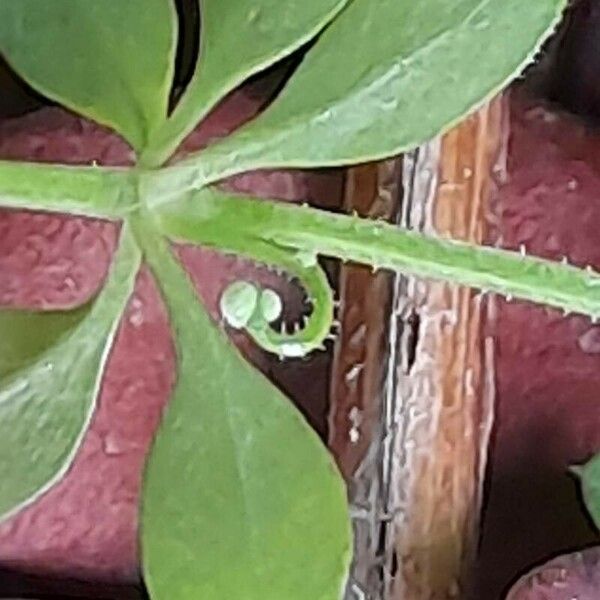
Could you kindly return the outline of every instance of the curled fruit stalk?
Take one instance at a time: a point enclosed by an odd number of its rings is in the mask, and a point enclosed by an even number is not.
[[[600,277],[591,269],[579,269],[569,265],[497,249],[430,237],[385,223],[276,202],[263,201],[225,193],[215,189],[206,189],[172,202],[156,205],[153,210],[161,231],[174,241],[201,244],[281,267],[299,278],[316,301],[314,320],[302,333],[316,347],[317,334],[324,336],[326,317],[331,326],[332,304],[330,292],[325,296],[326,279],[322,278],[317,296],[313,290],[316,279],[304,257],[314,262],[317,256],[327,256],[417,276],[447,281],[502,295],[545,304],[568,313],[580,313],[596,319],[600,316]],[[250,317],[246,326],[259,345],[281,354],[281,342],[274,345],[265,320],[258,326]],[[310,344],[295,346],[293,355],[311,348]],[[322,313],[321,298],[325,301],[326,314]]]
[[[230,326],[245,330],[260,347],[281,357],[299,357],[304,356],[314,350],[324,348],[324,342],[330,333],[334,315],[334,305],[333,294],[325,273],[317,261],[316,254],[306,255],[261,242],[249,242],[243,246],[247,249],[239,252],[258,262],[283,270],[290,278],[298,280],[304,291],[307,300],[313,306],[310,315],[306,316],[301,326],[298,322],[293,333],[286,332],[283,324],[280,332],[276,331],[271,324],[281,317],[282,301],[277,293],[270,289],[260,290],[253,284],[243,281],[237,281],[227,288],[222,296],[220,306],[223,317]]]
[[[284,272],[290,280],[296,280],[303,289],[307,302],[311,304],[311,313],[295,324],[293,332],[287,332],[284,322],[280,331],[274,330],[273,323],[282,316],[282,298],[273,290],[259,288],[254,282],[236,281],[225,290],[220,300],[220,311],[224,321],[231,327],[244,330],[261,348],[282,358],[296,358],[304,356],[315,350],[324,349],[325,340],[331,335],[334,322],[334,303],[333,292],[326,275],[318,260],[318,252],[276,243],[271,240],[262,238],[254,223],[237,220],[234,206],[232,211],[228,210],[228,204],[219,202],[223,193],[214,188],[192,192],[165,201],[161,197],[157,202],[155,196],[146,196],[148,217],[153,219],[155,227],[172,241],[204,245],[223,253],[240,256],[279,272]],[[191,226],[190,230],[182,233],[177,227],[170,229],[169,222],[180,217],[182,226]],[[260,200],[255,199],[250,202],[257,205],[263,204]]]

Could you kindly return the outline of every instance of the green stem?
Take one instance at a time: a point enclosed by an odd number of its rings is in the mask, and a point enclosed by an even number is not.
[[[442,280],[512,297],[544,304],[570,312],[582,313],[595,319],[600,317],[600,275],[567,265],[497,249],[430,237],[389,224],[276,202],[262,202],[251,198],[229,195],[213,190],[205,190],[178,201],[155,206],[154,210],[164,233],[175,240],[201,244],[252,256],[252,244],[265,243],[296,251],[305,256],[310,254],[329,256],[421,277]]]
[[[123,170],[92,167],[78,167],[48,164],[0,161],[0,203],[1,207],[77,214],[87,216],[113,219],[121,217],[133,208],[132,199],[136,196],[131,192],[135,185],[135,177],[132,170]]]

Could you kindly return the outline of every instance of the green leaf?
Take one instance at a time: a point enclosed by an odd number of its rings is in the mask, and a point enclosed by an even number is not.
[[[587,509],[597,528],[600,529],[600,454],[597,455],[582,467],[578,467],[571,470],[581,478],[582,492]]]
[[[140,258],[138,249],[128,230],[124,229],[119,247],[105,285],[95,301],[69,315],[60,313],[9,315],[16,320],[10,321],[5,313],[0,319],[2,352],[9,351],[0,363],[3,377],[0,386],[0,493],[0,520],[33,500],[62,476],[72,460],[90,420],[104,367],[123,308],[132,289]],[[18,359],[26,362],[27,366],[15,371]]]
[[[42,94],[98,122],[112,127],[125,137],[136,150],[143,149],[150,133],[166,119],[170,89],[172,82],[176,44],[177,18],[173,0],[130,0],[110,1],[72,0],[0,0],[0,52],[23,78]]]
[[[352,164],[386,157],[417,146],[457,121],[488,97],[497,92],[531,60],[540,43],[556,24],[566,0],[354,0],[325,31],[274,103],[254,121],[185,163],[198,169],[195,185],[200,186],[232,174],[257,168],[278,167],[313,167]]]
[[[348,0],[205,0],[200,2],[201,22],[200,50],[195,72],[181,101],[166,126],[161,129],[153,140],[151,149],[142,159],[145,163],[160,164],[170,156],[180,142],[215,105],[219,100],[249,77],[280,60],[313,38],[339,11]]]
[[[167,303],[175,332],[179,368],[177,385],[148,462],[143,491],[141,540],[145,579],[153,600],[186,599],[219,600],[242,597],[246,600],[338,600],[342,594],[349,561],[350,531],[344,483],[326,449],[289,400],[243,359],[206,314],[184,272],[164,244],[158,244],[153,230],[138,235]]]
[[[75,328],[78,324],[89,312],[89,306],[85,305],[74,310],[37,312],[25,310],[11,309],[0,309],[0,380],[4,380],[9,374],[24,367],[46,350],[54,346],[57,342],[66,332]]]

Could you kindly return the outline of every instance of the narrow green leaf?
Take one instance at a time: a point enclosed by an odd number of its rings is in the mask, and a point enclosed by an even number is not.
[[[582,492],[587,509],[597,528],[600,529],[600,454],[592,458],[588,463],[577,469],[576,474],[581,478]]]
[[[179,367],[177,386],[148,462],[144,484],[142,508],[142,553],[146,581],[153,600],[222,600],[227,597],[248,600],[337,600],[341,597],[349,560],[350,534],[345,488],[331,457],[290,401],[244,360],[220,332],[200,304],[192,286],[164,243],[158,244],[153,231],[139,233],[147,259],[157,277],[168,306],[175,333]]]
[[[205,0],[200,2],[201,20],[200,52],[195,72],[185,94],[168,122],[155,136],[147,153],[142,157],[142,161],[155,165],[165,161],[185,136],[215,105],[219,100],[249,77],[280,60],[313,38],[338,12],[348,0]]]
[[[198,169],[195,185],[199,186],[238,172],[267,167],[311,167],[357,163],[393,155],[422,143],[457,121],[486,98],[498,91],[531,60],[540,43],[555,26],[565,4],[562,0],[354,0],[325,31],[273,105],[255,120],[232,135],[184,163]]]
[[[131,0],[109,1],[71,0],[0,0],[0,51],[19,74],[41,93],[98,122],[112,127],[125,137],[137,151],[143,148],[150,133],[166,119],[169,93],[172,82],[176,44],[177,18],[173,0]]]
[[[34,499],[62,476],[72,460],[90,420],[104,367],[123,308],[132,289],[140,259],[139,251],[126,227],[105,285],[95,301],[71,315],[55,314],[22,315],[12,322],[8,322],[5,314],[0,320],[3,352],[10,348],[8,360],[4,356],[0,366],[5,376],[0,384],[0,485],[0,520]],[[28,366],[15,371],[17,359],[25,361]]]
[[[117,169],[6,161],[0,161],[0,180],[2,184],[0,191],[0,203],[2,207],[68,213],[94,217],[107,218],[121,217],[137,207],[137,180],[132,171],[127,169]]]

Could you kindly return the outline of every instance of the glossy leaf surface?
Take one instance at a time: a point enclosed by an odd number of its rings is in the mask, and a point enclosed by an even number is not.
[[[0,491],[0,519],[32,500],[60,477],[68,466],[89,423],[104,367],[123,308],[132,289],[139,262],[139,252],[130,234],[125,229],[105,285],[96,300],[71,315],[58,313],[38,314],[25,313],[7,325],[6,314],[1,319],[2,352],[11,347],[9,358],[3,357],[0,365],[5,375],[0,384]],[[17,358],[27,363],[22,369],[15,370]]]
[[[178,143],[219,100],[249,77],[280,60],[311,39],[322,29],[345,4],[346,0],[204,0],[200,3],[201,21],[200,50],[195,72],[183,98],[166,125],[153,140],[151,155],[157,152],[162,157],[151,161],[160,163],[174,151]]]
[[[116,129],[138,150],[143,148],[151,131],[166,119],[168,99],[172,82],[176,41],[176,13],[173,0],[125,0],[121,1],[61,0],[0,0],[0,51],[19,74],[39,92],[90,118]]]
[[[457,121],[486,98],[498,91],[531,59],[540,42],[554,27],[565,4],[564,0],[419,0],[354,0],[325,31],[278,98],[261,116],[226,139],[205,151],[198,160],[199,185],[238,172],[261,167],[308,167],[357,163],[393,155],[422,143]]]
[[[349,559],[350,536],[347,503],[343,482],[328,452],[289,400],[243,359],[214,324],[198,300],[190,283],[165,246],[159,246],[149,234],[144,245],[145,254],[160,284],[170,311],[178,352],[178,382],[147,465],[142,504],[142,550],[146,582],[153,600],[218,600],[242,597],[246,600],[337,600],[341,597]]]

